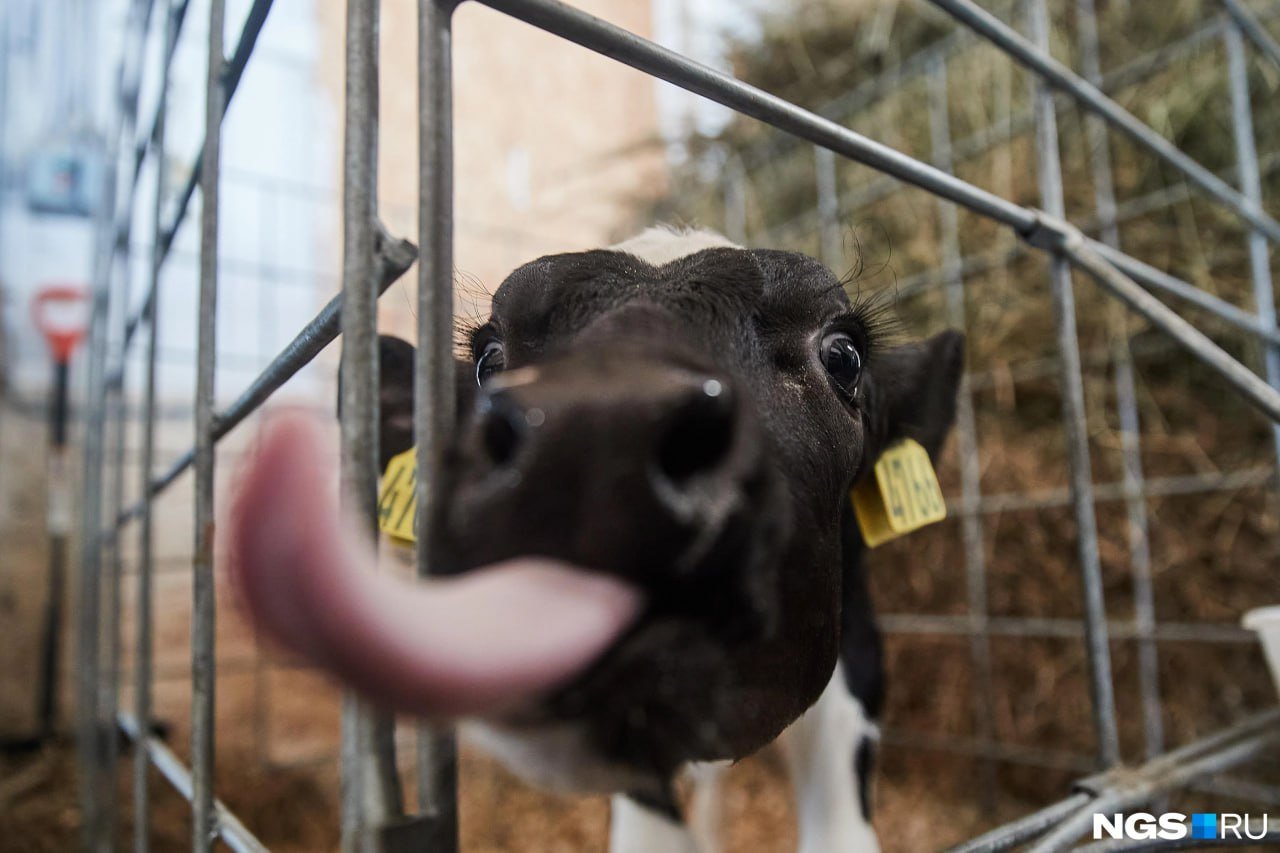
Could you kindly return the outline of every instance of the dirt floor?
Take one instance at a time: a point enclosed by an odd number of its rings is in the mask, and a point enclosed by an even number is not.
[[[570,853],[605,850],[607,844],[608,802],[603,798],[568,798],[549,795],[520,784],[490,760],[466,750],[463,757],[461,806],[463,849],[471,853]],[[308,851],[334,849],[337,837],[336,781],[331,769],[253,770],[254,761],[225,761],[218,785],[225,801],[273,851]],[[26,756],[0,758],[0,851],[7,853],[61,853],[79,845],[79,820],[73,750],[65,742]],[[889,773],[879,784],[876,822],[886,851],[932,850],[973,835],[993,819],[1016,816],[1020,805],[1007,801],[994,816],[984,817],[969,799],[972,775],[922,767],[908,774]],[[767,755],[741,763],[731,771],[724,801],[728,851],[794,851],[794,820],[781,763]],[[156,851],[189,850],[190,823],[186,803],[159,778],[153,778],[154,815],[151,830]],[[130,767],[121,767],[121,843],[132,838],[128,804]]]

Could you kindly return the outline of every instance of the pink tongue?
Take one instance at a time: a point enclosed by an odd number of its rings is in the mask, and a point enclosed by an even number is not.
[[[608,648],[633,621],[643,601],[638,591],[626,583],[549,559],[526,558],[507,561],[452,579],[415,582],[374,570],[374,548],[339,515],[326,477],[321,475],[318,432],[304,416],[282,414],[264,428],[259,451],[247,468],[229,520],[228,567],[254,624],[280,642],[394,712],[435,717],[493,713],[546,693],[572,679]]]

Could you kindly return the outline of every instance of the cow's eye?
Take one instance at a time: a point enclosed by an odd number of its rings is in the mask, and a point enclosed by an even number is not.
[[[481,386],[494,374],[504,369],[505,365],[505,349],[500,341],[489,341],[484,347],[476,363],[476,383]]]
[[[853,337],[846,332],[832,332],[823,337],[820,346],[819,355],[824,366],[835,381],[850,394],[856,389],[862,374],[862,359]]]

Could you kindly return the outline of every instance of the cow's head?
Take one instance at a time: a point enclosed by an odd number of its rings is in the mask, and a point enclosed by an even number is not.
[[[501,748],[513,754],[541,734],[553,748],[588,755],[595,769],[548,780],[580,786],[640,791],[663,782],[684,761],[742,757],[769,741],[816,699],[831,676],[839,643],[842,524],[848,524],[849,488],[888,443],[909,435],[936,452],[951,422],[962,357],[960,335],[947,332],[921,344],[891,347],[869,309],[850,302],[842,283],[820,264],[800,254],[718,246],[666,259],[646,243],[541,258],[513,272],[496,292],[490,319],[467,333],[458,367],[460,404],[457,434],[434,484],[439,512],[428,522],[435,571],[501,589],[501,572],[535,571],[521,562],[535,557],[548,579],[508,578],[509,597],[484,629],[505,635],[513,659],[581,618],[579,655],[534,662],[537,678],[508,662],[505,682],[472,704],[451,701],[472,687],[446,664],[412,662],[413,624],[448,619],[451,608],[412,604],[423,590],[402,589],[348,617],[404,621],[408,633],[387,637],[388,627],[346,626],[317,643],[281,605],[253,592],[255,567],[239,571],[251,606],[276,634],[398,709],[427,714],[478,713]],[[412,369],[407,343],[383,339],[382,446],[384,459],[411,446]],[[331,581],[311,605],[345,613],[333,595],[369,596],[342,567],[333,568],[347,586]],[[249,536],[260,503],[249,503],[236,521]],[[432,652],[467,660],[467,648]],[[242,545],[240,563],[262,563]],[[289,582],[309,583],[303,571]]]

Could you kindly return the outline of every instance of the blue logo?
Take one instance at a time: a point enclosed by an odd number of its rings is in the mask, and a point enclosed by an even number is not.
[[[1217,813],[1192,813],[1191,818],[1191,839],[1214,839],[1218,838],[1217,827]]]

